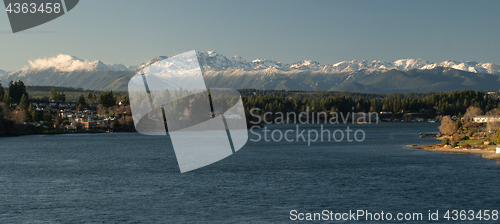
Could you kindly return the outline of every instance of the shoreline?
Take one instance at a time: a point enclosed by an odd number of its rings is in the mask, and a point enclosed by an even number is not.
[[[440,146],[437,144],[432,144],[428,145],[406,145],[407,148],[410,148],[423,150],[440,152],[447,153],[451,153],[472,154],[480,154],[482,158],[488,159],[491,160],[499,160],[500,162],[500,154],[496,154],[496,151],[485,150],[477,149],[469,149],[463,150],[465,149],[444,148]]]

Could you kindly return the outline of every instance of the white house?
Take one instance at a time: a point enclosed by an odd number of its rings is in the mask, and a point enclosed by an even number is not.
[[[478,123],[497,122],[500,122],[500,117],[486,116],[478,116],[473,118],[473,122]]]
[[[500,154],[500,144],[498,144],[496,148],[496,154]]]

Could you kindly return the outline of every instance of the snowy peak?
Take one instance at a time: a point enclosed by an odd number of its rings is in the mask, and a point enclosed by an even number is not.
[[[85,70],[102,70],[125,71],[129,71],[129,68],[121,64],[112,64],[103,62],[98,60],[96,61],[89,61],[78,58],[77,57],[63,54],[60,54],[54,57],[40,58],[33,60],[29,60],[29,65],[21,70],[27,71],[38,70],[51,70],[63,72],[69,72]]]
[[[0,68],[0,77],[3,77],[8,75],[10,73],[8,71],[2,70]]]
[[[361,61],[354,60],[348,61],[344,61],[333,64],[327,64],[323,65],[317,62],[310,60],[299,61],[291,64],[291,65],[271,60],[263,59],[255,59],[250,62],[239,56],[234,56],[230,59],[214,51],[209,51],[205,52],[198,52],[197,54],[200,65],[205,69],[212,69],[223,70],[232,69],[255,70],[273,69],[284,70],[291,70],[295,69],[302,70],[310,70],[337,73],[364,73],[377,74],[388,70],[395,69],[402,71],[412,69],[432,69],[438,67],[451,68],[470,72],[494,74],[500,75],[500,67],[492,63],[481,63],[473,61],[446,61],[438,63],[431,62],[423,59],[402,59],[389,62],[384,62],[376,60],[369,62],[365,60]],[[141,64],[137,66],[125,66],[122,64],[112,64],[101,61],[89,61],[68,55],[61,54],[54,57],[36,59],[28,62],[30,65],[22,70],[41,70],[52,69],[56,71],[68,72],[78,70],[102,70],[125,71],[135,71],[167,58],[167,56],[159,56],[146,63]],[[0,76],[6,76],[5,72],[0,71]]]
[[[255,69],[260,69],[275,68],[279,68],[283,67],[283,65],[282,63],[270,60],[262,59],[256,59],[252,61],[254,70]]]
[[[428,68],[440,66],[441,67],[451,68],[470,72],[479,73],[499,74],[500,69],[498,65],[491,63],[480,63],[473,61],[465,61],[467,62],[459,61],[445,61],[435,65],[429,65],[425,68],[430,67]]]
[[[197,54],[200,65],[206,68],[226,69],[235,66],[232,61],[229,60],[229,59],[222,55],[217,54],[215,51],[208,51],[206,52],[198,52]]]
[[[257,59],[248,61],[237,55],[229,58],[214,51],[209,51],[205,52],[196,52],[200,66],[205,69],[222,70],[235,70],[248,71],[253,70],[276,71],[304,70],[319,71],[329,73],[344,73],[357,75],[368,74],[378,74],[393,69],[401,70],[418,69],[424,70],[438,67],[449,68],[476,73],[484,73],[500,75],[500,69],[499,65],[491,63],[483,63],[472,61],[445,61],[438,63],[431,62],[423,59],[402,59],[389,62],[384,62],[376,60],[370,62],[365,60],[361,61],[354,60],[348,61],[344,61],[333,64],[323,64],[310,60],[299,61],[291,64],[286,64],[272,60],[262,59]],[[29,66],[15,72],[21,74],[43,70],[58,72],[63,72],[99,70],[126,71],[136,71],[168,58],[167,56],[159,56],[146,63],[143,63],[136,66],[126,66],[122,64],[113,64],[100,61],[90,61],[81,59],[74,56],[60,54],[56,56],[29,60]],[[0,70],[0,77],[5,77],[12,73]]]
[[[319,67],[320,65],[319,63],[311,60],[303,60],[305,61],[301,61],[293,63],[290,67],[290,68],[305,69],[314,69]]]
[[[155,58],[146,63],[141,64],[135,67],[140,68],[141,68],[141,69],[149,66],[157,62],[168,58],[167,56],[159,56]]]
[[[394,61],[393,64],[398,70],[419,69],[428,64],[430,64],[431,63],[427,61],[420,58],[421,59],[402,59]]]

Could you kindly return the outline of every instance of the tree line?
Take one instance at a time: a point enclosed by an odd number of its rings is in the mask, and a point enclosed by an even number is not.
[[[485,92],[473,90],[461,90],[463,91],[444,92],[421,94],[416,94],[412,96],[404,95],[382,94],[373,96],[349,95],[345,94],[331,95],[326,96],[320,93],[313,97],[301,94],[283,94],[278,95],[274,94],[259,95],[246,93],[243,98],[245,109],[250,110],[253,108],[260,108],[262,113],[267,111],[272,112],[302,112],[308,109],[312,112],[320,112],[324,111],[337,112],[377,112],[384,111],[396,113],[407,112],[416,112],[423,111],[435,113],[439,110],[443,115],[457,115],[460,113],[464,114],[470,106],[480,108],[484,111],[488,111],[494,108],[500,108],[500,99],[488,96]]]

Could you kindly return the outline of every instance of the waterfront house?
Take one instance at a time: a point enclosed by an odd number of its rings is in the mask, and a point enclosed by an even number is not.
[[[66,125],[65,124],[64,129],[73,131],[78,129],[76,128],[78,127],[71,125]]]
[[[82,122],[80,123],[83,129],[93,129],[97,128],[97,122],[93,121],[88,121],[90,122]]]
[[[481,123],[496,122],[500,122],[500,117],[496,116],[476,116],[478,117],[474,117],[473,120],[474,123]]]

